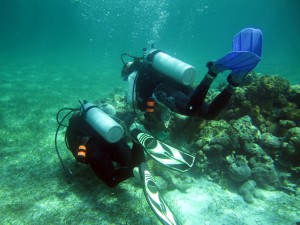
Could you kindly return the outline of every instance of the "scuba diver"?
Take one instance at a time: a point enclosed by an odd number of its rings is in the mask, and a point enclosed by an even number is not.
[[[141,57],[135,57],[125,53],[121,55],[123,66],[121,73],[123,80],[128,80],[129,85],[127,97],[128,103],[135,109],[136,106],[140,111],[154,112],[155,104],[166,107],[173,112],[188,116],[194,116],[201,117],[205,119],[213,119],[221,112],[228,102],[235,90],[249,73],[254,69],[261,59],[262,43],[262,33],[259,29],[249,28],[245,28],[233,37],[232,51],[223,57],[217,60],[211,61],[206,64],[208,71],[198,86],[194,89],[192,86],[196,76],[195,68],[152,47],[150,50],[144,49],[144,55]],[[209,104],[205,102],[205,98],[212,83],[219,73],[230,69],[231,71],[227,78],[228,84],[226,88]],[[133,58],[134,62],[126,62],[122,59],[125,56]]]
[[[67,175],[74,175],[64,164],[57,147],[57,138],[60,127],[66,127],[65,142],[66,146],[71,152],[77,162],[90,165],[95,174],[105,183],[110,187],[114,187],[121,182],[134,176],[138,177],[138,166],[145,161],[145,159],[142,146],[133,141],[133,149],[130,148],[123,138],[124,134],[124,128],[112,118],[118,119],[109,114],[112,110],[104,108],[107,104],[100,106],[84,101],[83,104],[80,100],[81,108],[64,108],[58,111],[56,118],[58,125],[55,137],[55,143],[56,151],[63,168]],[[60,113],[67,110],[68,112],[60,121],[59,119]],[[69,120],[69,124],[64,126],[63,122],[72,113],[72,115]]]
[[[96,131],[88,122],[84,117],[93,112],[93,108],[89,108],[86,115],[78,113],[76,113],[70,118],[66,133],[66,140],[70,151],[78,162],[90,165],[96,175],[110,187],[113,187],[125,180],[134,176],[134,169],[137,175],[138,164],[139,165],[146,160],[141,146],[134,142],[132,150],[123,139],[116,141],[116,140],[123,137],[119,135],[122,133],[122,127],[118,126],[117,124],[106,133],[106,135],[111,135],[110,140],[107,140]],[[111,118],[108,117],[104,119],[106,121]],[[113,135],[118,136],[118,138],[112,137]],[[101,120],[101,124],[106,123]],[[114,134],[109,134],[109,132],[114,132]]]
[[[163,224],[171,224],[176,225],[181,223],[175,216],[159,192],[156,184],[145,162],[144,150],[153,158],[158,162],[171,169],[181,172],[188,171],[194,164],[195,157],[189,153],[183,152],[164,143],[157,140],[149,134],[135,128],[131,129],[131,136],[133,140],[132,150],[124,140],[124,129],[116,120],[117,118],[112,116],[101,107],[83,100],[80,108],[64,108],[58,111],[56,118],[58,125],[55,135],[55,145],[56,151],[62,166],[66,174],[73,174],[64,163],[58,150],[57,139],[59,131],[61,127],[66,127],[65,142],[77,162],[90,165],[92,169],[99,178],[110,187],[114,187],[123,181],[134,176],[142,182],[145,196],[148,203],[155,214]],[[59,121],[60,113],[65,110],[70,111]],[[63,124],[64,120],[72,113],[67,126]]]

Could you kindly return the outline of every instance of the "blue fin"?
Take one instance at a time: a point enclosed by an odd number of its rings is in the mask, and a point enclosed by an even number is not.
[[[242,81],[249,73],[250,72],[255,68],[259,61],[257,62],[252,63],[254,64],[249,64],[249,65],[244,67],[240,69],[233,69],[228,79],[230,80],[229,82],[234,84],[237,85],[242,82]]]
[[[232,51],[246,51],[251,52],[255,54],[260,57],[261,57],[262,47],[262,34],[261,30],[252,28],[246,28],[234,36],[232,44]]]
[[[250,72],[257,65],[261,58],[262,46],[262,34],[261,30],[252,28],[245,28],[233,37],[232,48],[233,51],[229,53],[223,57],[213,62],[213,66],[217,72],[222,72],[225,70],[232,70],[238,72],[239,71],[244,74]]]
[[[245,51],[235,51],[229,53],[223,57],[219,59],[213,63],[213,66],[217,68],[219,72],[223,72],[225,70],[241,70],[244,68],[254,68],[260,60],[261,58],[255,54],[251,52]]]

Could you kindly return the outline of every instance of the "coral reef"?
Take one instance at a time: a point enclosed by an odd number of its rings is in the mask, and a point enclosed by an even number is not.
[[[197,159],[195,163],[194,173],[203,175],[227,188],[229,183],[233,183],[238,189],[246,202],[250,203],[254,202],[254,193],[256,188],[262,188],[268,190],[280,189],[290,193],[299,194],[300,170],[300,85],[292,85],[282,77],[277,76],[250,74],[242,86],[237,88],[229,103],[216,120],[208,121],[202,119],[185,117],[174,113],[170,113],[167,125],[161,121],[158,108],[155,114],[144,116],[141,112],[136,112],[137,117],[136,121],[140,122],[158,138],[172,145],[179,146],[183,149],[196,155]],[[164,188],[186,190],[192,182],[186,180],[176,173],[163,172],[160,178]],[[117,108],[117,116],[125,117],[131,109],[126,106],[126,102],[121,93],[116,93],[110,97],[109,103]],[[209,91],[208,100],[216,95],[219,91]]]
[[[237,169],[246,168],[246,163],[243,167],[227,162],[224,169],[224,163],[226,156],[238,154],[243,155],[246,159],[252,175],[247,178],[254,181],[258,187],[266,189],[279,189],[284,190],[290,193],[299,193],[300,175],[299,171],[300,163],[300,112],[300,85],[290,85],[288,81],[279,76],[260,75],[252,74],[248,79],[243,86],[238,88],[227,106],[220,115],[216,121],[202,122],[199,126],[202,130],[198,133],[198,137],[194,142],[194,150],[198,155],[202,163],[195,164],[201,174],[207,174],[217,180],[221,183],[224,179],[224,175],[228,174],[228,178],[238,183],[247,176],[238,176],[244,173]],[[250,197],[247,197],[247,202],[251,202]]]
[[[226,134],[233,139],[237,138],[239,145],[234,144],[230,147],[235,152],[244,155],[249,162],[249,166],[252,173],[250,178],[256,182],[257,186],[266,189],[287,189],[290,191],[294,186],[294,194],[296,189],[294,183],[299,184],[300,182],[298,170],[300,163],[298,159],[300,158],[300,135],[300,117],[299,119],[300,90],[299,85],[291,86],[288,81],[278,76],[258,76],[254,74],[250,77],[251,81],[238,88],[227,107],[221,114],[216,122],[220,124],[218,129],[224,131],[223,126],[224,120],[228,122],[233,129],[228,129]],[[231,180],[239,181],[236,175],[241,173],[236,165],[229,163],[228,174]],[[195,145],[203,149],[203,146],[198,146],[199,140],[197,140]],[[199,138],[204,139],[208,137],[199,135]],[[216,161],[207,157],[209,161]],[[210,147],[214,144],[209,143]],[[287,178],[285,173],[289,174]],[[234,129],[235,133],[231,132]]]
[[[228,174],[231,179],[237,182],[243,182],[247,180],[251,175],[251,170],[247,164],[248,163],[243,160],[235,160],[230,162],[230,165],[228,169]]]

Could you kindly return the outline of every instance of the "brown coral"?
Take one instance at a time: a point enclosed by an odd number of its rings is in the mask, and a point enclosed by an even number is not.
[[[283,78],[278,76],[263,76],[259,78],[249,86],[247,88],[247,97],[251,102],[256,104],[260,107],[266,110],[272,110],[274,106],[282,106],[286,104],[287,102],[286,97],[289,90],[290,86],[289,82]]]

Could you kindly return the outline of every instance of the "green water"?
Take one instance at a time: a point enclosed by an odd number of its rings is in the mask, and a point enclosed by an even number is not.
[[[249,27],[260,28],[264,34],[262,61],[256,69],[258,73],[277,74],[286,78],[293,84],[300,84],[300,43],[300,0],[254,0],[250,1],[218,0],[122,0],[118,1],[98,0],[0,0],[0,137],[2,162],[0,167],[2,175],[0,182],[1,186],[1,224],[75,224],[79,223],[84,224],[132,224],[133,219],[127,216],[141,200],[132,200],[126,187],[116,190],[123,196],[121,200],[114,199],[115,191],[110,191],[88,171],[88,178],[80,178],[70,184],[65,181],[54,149],[53,140],[56,127],[55,114],[59,108],[78,106],[77,99],[96,100],[110,93],[117,87],[126,88],[126,84],[120,78],[121,61],[120,54],[124,52],[141,55],[143,47],[148,47],[153,43],[156,47],[197,67],[198,79],[205,73],[205,65],[207,61],[218,58],[230,51],[232,36],[244,28]],[[111,203],[118,211],[102,210],[108,205],[102,204],[107,195]],[[144,217],[147,206],[143,203],[144,208],[136,212],[137,216]],[[152,224],[157,221],[153,215],[149,215],[148,223]],[[76,213],[81,210],[86,213],[80,216]],[[137,219],[135,223],[140,224],[142,220]],[[80,179],[87,183],[83,186]],[[122,222],[115,222],[117,217]]]
[[[207,61],[220,57],[231,49],[231,40],[234,34],[246,27],[255,27],[263,30],[264,38],[263,59],[256,71],[272,74],[276,73],[281,74],[295,83],[299,82],[299,69],[298,62],[300,58],[298,53],[300,49],[300,18],[299,14],[300,4],[298,0],[250,1],[243,0],[239,1],[232,0],[226,1],[217,0],[185,1],[180,0],[170,1],[164,0],[160,1],[148,0],[131,1],[77,0],[59,0],[47,1],[33,0],[29,1],[13,0],[1,0],[0,27],[1,31],[0,44],[2,59],[11,56],[11,59],[28,58],[44,60],[48,61],[47,55],[52,55],[56,60],[65,59],[71,63],[74,58],[77,65],[76,58],[84,59],[99,66],[104,64],[115,69],[110,73],[118,75],[120,65],[119,56],[121,52],[128,52],[140,54],[143,47],[148,47],[152,42],[157,47],[188,62],[196,67],[200,72],[198,76],[205,70],[204,66]],[[92,69],[96,65],[90,65]],[[52,61],[54,65],[58,62]]]

